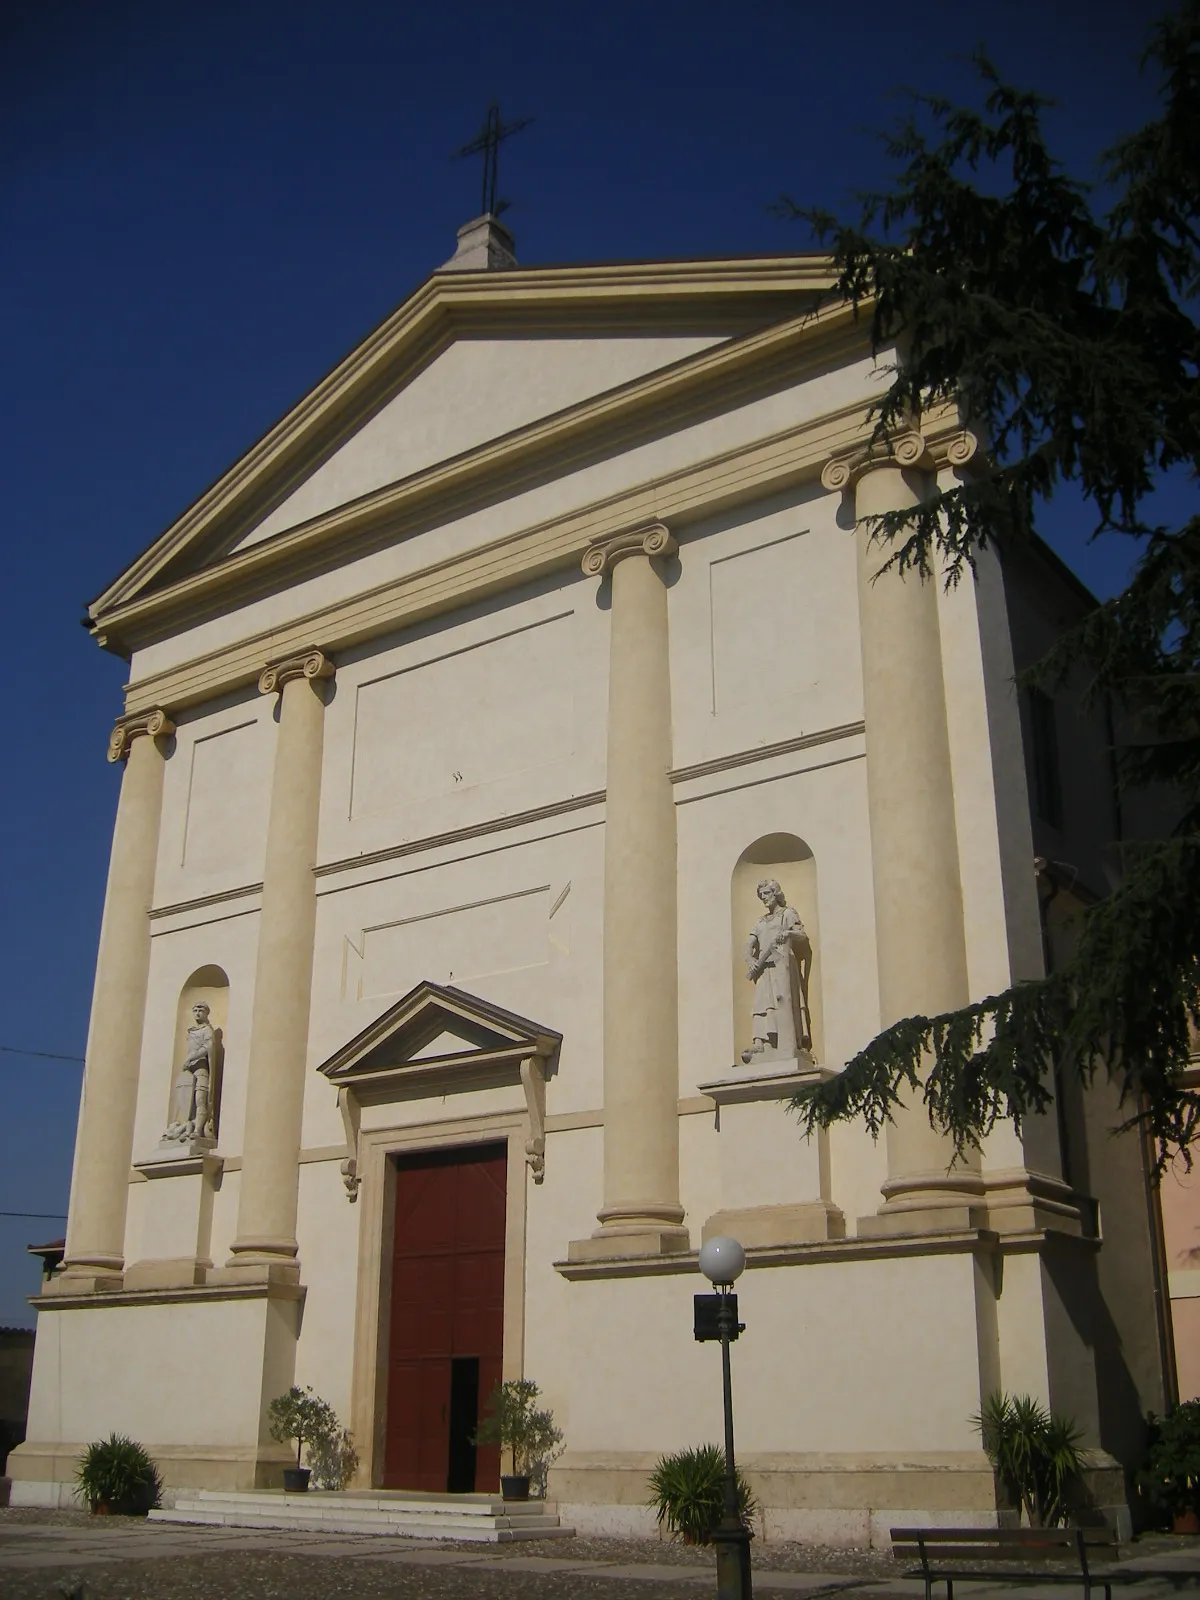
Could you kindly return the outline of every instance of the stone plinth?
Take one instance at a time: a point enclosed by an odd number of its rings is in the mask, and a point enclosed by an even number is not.
[[[704,1223],[703,1238],[728,1232],[748,1246],[814,1242],[845,1237],[844,1215],[831,1201],[827,1135],[824,1130],[805,1138],[786,1104],[801,1087],[829,1078],[830,1072],[805,1057],[757,1062],[698,1088],[715,1101],[721,1181],[721,1209]]]
[[[140,1259],[126,1267],[124,1281],[127,1288],[170,1288],[203,1283],[212,1264],[210,1249],[213,1200],[224,1159],[215,1153],[215,1140],[197,1137],[187,1141],[162,1141],[147,1158],[135,1163],[135,1170],[157,1185],[151,1204],[144,1209]]]

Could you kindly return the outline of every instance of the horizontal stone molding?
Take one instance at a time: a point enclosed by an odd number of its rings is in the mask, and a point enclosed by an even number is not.
[[[263,884],[259,881],[200,896],[184,901],[171,903],[151,908],[148,914],[151,922],[223,905],[262,894]]]
[[[428,835],[377,850],[318,864],[314,869],[315,876],[319,879],[413,855],[511,830],[603,804],[605,799],[605,790],[597,790],[565,798],[547,805],[488,819],[475,824],[433,835]]]
[[[366,591],[127,685],[127,707],[132,711],[163,701],[178,707],[194,705],[255,680],[270,659],[282,651],[302,650],[315,635],[334,653],[485,598],[541,576],[573,567],[597,539],[655,517],[674,527],[817,479],[831,452],[851,447],[868,429],[868,406],[862,402],[660,477],[404,575]],[[398,511],[389,526],[393,543],[410,530]]]
[[[792,316],[727,340],[455,456],[247,547],[218,557],[188,576],[148,590],[149,569],[168,541],[164,538],[89,608],[97,635],[110,647],[129,650],[151,631],[159,635],[170,623],[228,607],[320,569],[350,544],[357,555],[396,536],[396,521],[418,509],[428,520],[431,506],[452,503],[457,514],[515,491],[535,477],[568,472],[619,433],[631,444],[710,414],[720,397],[731,405],[827,368],[842,346],[847,356],[862,349],[863,336],[848,308],[831,306],[818,313]],[[189,535],[176,533],[176,553],[203,537],[195,526]],[[254,516],[227,531],[225,549],[255,522]],[[442,340],[429,354],[436,355],[450,341]],[[239,466],[249,466],[254,451]]]
[[[156,738],[169,736],[175,732],[175,724],[161,707],[152,707],[121,718],[116,724],[110,736],[107,751],[108,762],[115,763],[127,758],[133,740],[140,736]]]
[[[969,1228],[919,1234],[870,1236],[777,1246],[750,1247],[746,1252],[748,1269],[784,1266],[800,1266],[832,1261],[863,1260],[915,1255],[935,1255],[997,1252],[1002,1236],[991,1230]],[[609,1255],[601,1259],[555,1261],[554,1268],[569,1280],[599,1278],[699,1273],[699,1251],[683,1251],[659,1257]]]
[[[672,769],[668,774],[671,782],[677,784],[712,775],[738,767],[763,761],[839,740],[863,736],[866,724],[859,720],[741,751]]]
[[[114,1307],[153,1304],[195,1303],[203,1301],[258,1299],[264,1298],[291,1301],[304,1299],[306,1287],[298,1282],[265,1281],[210,1283],[138,1289],[112,1288],[89,1293],[53,1292],[31,1297],[30,1302],[40,1312],[55,1311],[109,1309]]]
[[[863,339],[849,307],[830,306],[814,317],[810,307],[834,282],[827,258],[786,256],[742,260],[627,264],[517,270],[480,279],[435,274],[363,341],[97,598],[90,611],[101,618],[134,597],[184,551],[200,542],[232,543],[296,480],[305,462],[332,449],[460,335],[472,333],[577,333],[583,324],[602,331],[710,327],[726,337],[740,328],[755,333],[793,319],[822,330],[832,324],[851,328],[859,345]]]

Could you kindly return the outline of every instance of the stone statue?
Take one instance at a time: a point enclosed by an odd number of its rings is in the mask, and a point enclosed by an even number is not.
[[[757,885],[757,894],[765,910],[751,931],[745,949],[747,976],[754,983],[753,1044],[742,1052],[742,1061],[792,1059],[811,1049],[811,1024],[808,1001],[808,984],[812,960],[811,942],[796,910],[788,906],[780,883],[768,878]]]
[[[210,1008],[206,1002],[199,1001],[192,1008],[194,1023],[187,1031],[185,1057],[176,1075],[173,1087],[169,1122],[162,1136],[162,1142],[175,1141],[186,1143],[194,1139],[214,1139],[215,1107],[213,1101],[218,1046],[217,1035],[209,1020]]]

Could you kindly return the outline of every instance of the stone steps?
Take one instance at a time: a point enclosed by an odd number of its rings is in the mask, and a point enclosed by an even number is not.
[[[179,1495],[174,1507],[150,1512],[150,1520],[178,1524],[299,1529],[317,1532],[351,1532],[441,1540],[459,1540],[494,1543],[518,1540],[572,1537],[575,1529],[561,1527],[554,1502],[532,1500],[527,1502],[505,1501],[498,1495],[440,1495],[403,1491],[330,1492],[314,1491],[298,1494],[266,1490],[241,1492],[200,1490]]]

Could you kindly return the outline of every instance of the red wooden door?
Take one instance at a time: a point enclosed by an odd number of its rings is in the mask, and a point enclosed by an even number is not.
[[[451,1368],[454,1360],[478,1360],[480,1410],[502,1372],[506,1147],[486,1146],[400,1157],[397,1170],[384,1486],[446,1492],[450,1468]],[[485,1492],[499,1487],[499,1451],[481,1446],[476,1455],[474,1488]]]

